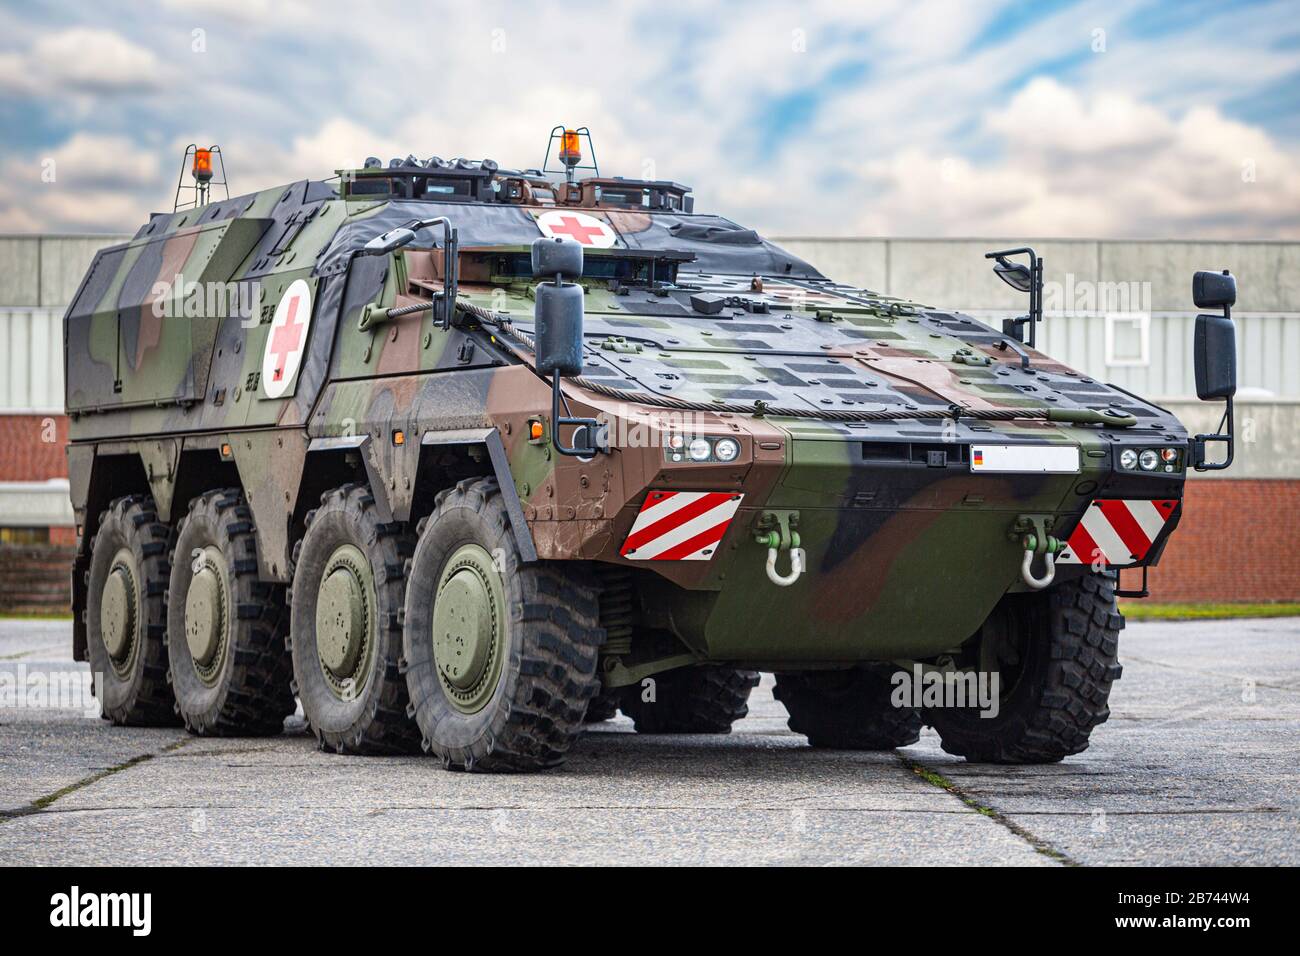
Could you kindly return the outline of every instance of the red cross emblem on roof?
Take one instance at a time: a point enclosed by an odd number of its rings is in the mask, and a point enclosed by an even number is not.
[[[585,213],[565,210],[549,210],[538,215],[536,220],[539,229],[546,237],[558,237],[572,239],[586,247],[597,248],[610,248],[618,243],[618,236],[609,224],[598,218]]]

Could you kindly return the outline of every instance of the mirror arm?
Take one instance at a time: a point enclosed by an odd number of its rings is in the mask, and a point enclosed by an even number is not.
[[[458,246],[458,230],[453,227],[449,218],[442,216],[430,219],[414,221],[410,226],[415,232],[441,224],[443,231],[443,295],[441,324],[444,331],[451,328],[455,310],[455,304],[458,293],[459,267]]]
[[[1031,271],[1033,278],[1031,289],[1029,336],[1029,348],[1036,348],[1036,330],[1038,325],[1043,319],[1043,260],[1036,255],[1031,248],[1028,252],[1031,262]]]
[[[409,229],[413,235],[426,228],[440,224],[443,228],[443,287],[440,324],[443,330],[451,329],[455,312],[459,277],[459,251],[458,232],[447,217],[437,217],[430,219],[409,221],[402,229]],[[365,331],[386,320],[420,311],[425,311],[433,307],[431,303],[399,308],[366,307],[359,320],[359,331]],[[381,255],[394,253],[412,240],[409,239],[390,248],[364,248],[354,251],[353,255]]]
[[[596,452],[607,453],[609,449],[599,440],[601,423],[593,418],[573,417],[561,414],[562,408],[561,378],[559,370],[552,372],[552,424],[551,437],[552,445],[558,453],[572,457],[592,457]],[[587,447],[565,446],[560,437],[560,426],[575,426],[586,429]]]
[[[1233,397],[1229,395],[1225,400],[1225,413],[1217,432],[1210,434],[1198,434],[1191,441],[1191,458],[1194,469],[1198,471],[1206,471],[1225,470],[1232,464],[1234,455],[1234,420]],[[1226,443],[1226,458],[1221,462],[1211,462],[1207,460],[1207,446],[1211,443]],[[1227,433],[1221,432],[1226,422]]]

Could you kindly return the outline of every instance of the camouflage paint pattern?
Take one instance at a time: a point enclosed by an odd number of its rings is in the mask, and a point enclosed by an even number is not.
[[[706,405],[721,401],[834,411],[1095,409],[1136,416],[1131,429],[1033,420],[905,419],[848,423],[699,410],[684,425],[667,410],[564,384],[572,412],[608,422],[614,447],[588,462],[557,455],[549,443],[550,387],[533,369],[527,345],[460,312],[457,326],[444,331],[432,309],[387,319],[381,310],[428,302],[442,287],[442,251],[425,244],[385,256],[356,256],[364,241],[415,216],[447,214],[462,233],[460,298],[531,332],[535,281],[515,268],[537,230],[538,207],[507,202],[432,202],[354,197],[327,183],[306,181],[178,213],[157,215],[128,243],[99,253],[65,317],[72,498],[80,533],[79,570],[100,509],[118,494],[151,489],[163,519],[175,521],[215,468],[244,487],[256,520],[263,577],[287,582],[292,549],[327,454],[346,454],[396,520],[414,521],[428,510],[443,442],[478,449],[464,464],[497,473],[539,560],[586,560],[637,568],[640,624],[670,631],[702,658],[770,665],[934,656],[963,642],[1007,591],[1020,589],[1021,546],[1008,532],[1020,514],[1051,515],[1062,540],[1096,496],[1181,499],[1188,436],[1169,413],[1031,351],[1027,369],[1000,333],[968,317],[832,282],[788,254],[716,217],[602,208],[589,187],[575,208],[604,222],[618,236],[614,248],[587,252],[585,379],[627,393]],[[710,561],[629,562],[618,554],[646,495],[656,489],[740,492],[744,501]],[[314,307],[300,367],[281,397],[270,398],[260,376],[276,305],[299,278],[307,283]],[[969,446],[989,442],[1066,444],[1080,448],[1079,474],[981,474],[970,470]],[[770,508],[796,512],[809,570],[792,588],[769,584],[754,528]],[[702,464],[668,461],[663,442],[681,429],[740,441],[737,460]],[[601,264],[658,254],[678,272],[675,286],[595,278]],[[1176,446],[1183,454],[1173,474],[1122,473],[1116,461],[1121,447]],[[255,306],[249,316],[211,311],[182,291],[189,281],[241,289]],[[481,455],[484,433],[499,436],[504,462]],[[74,599],[79,619],[86,587],[80,581]]]

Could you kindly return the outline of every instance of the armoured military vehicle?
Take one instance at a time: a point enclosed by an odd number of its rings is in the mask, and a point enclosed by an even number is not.
[[[558,764],[587,723],[625,712],[641,733],[727,733],[762,671],[772,671],[791,726],[815,747],[870,749],[907,745],[930,723],[948,751],[977,761],[1050,762],[1085,749],[1118,674],[1118,571],[1144,576],[1178,523],[1187,470],[1227,465],[1206,449],[1231,442],[1234,280],[1225,273],[1196,274],[1198,317],[1194,347],[1200,397],[1227,400],[1226,432],[1191,437],[1167,410],[1070,369],[1035,349],[1044,263],[1028,249],[991,252],[995,273],[1030,296],[1028,314],[995,328],[963,315],[839,283],[743,226],[697,210],[686,185],[599,175],[585,130],[555,129],[542,169],[508,170],[489,160],[397,159],[235,198],[209,196],[217,150],[192,149],[196,195],[96,257],[65,316],[68,455],[79,542],[74,571],[75,657],[90,661],[105,718],[124,725],[181,723],[198,735],[277,734],[298,701],[321,748],[350,753],[431,752],[453,769],[532,770]],[[898,674],[999,677],[996,713],[899,695]]]

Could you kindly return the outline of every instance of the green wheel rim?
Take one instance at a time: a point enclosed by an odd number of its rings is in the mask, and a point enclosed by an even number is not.
[[[100,622],[100,636],[108,656],[110,666],[119,677],[126,677],[131,672],[138,649],[140,625],[138,600],[140,573],[133,552],[128,548],[122,548],[113,556],[101,595]]]
[[[185,612],[185,634],[193,668],[200,681],[207,686],[214,686],[219,679],[228,652],[230,633],[230,600],[226,559],[219,548],[210,545],[194,551],[191,557],[192,574],[186,595]]]
[[[353,545],[347,544],[336,548],[322,571],[316,605],[316,640],[318,660],[327,685],[338,698],[347,701],[356,700],[371,675],[375,656],[376,601],[373,574],[368,560],[361,550]]]
[[[435,669],[446,697],[455,709],[467,714],[477,713],[487,705],[499,682],[505,654],[504,590],[490,554],[477,544],[467,544],[455,551],[445,565],[435,592],[432,626],[432,638]]]

